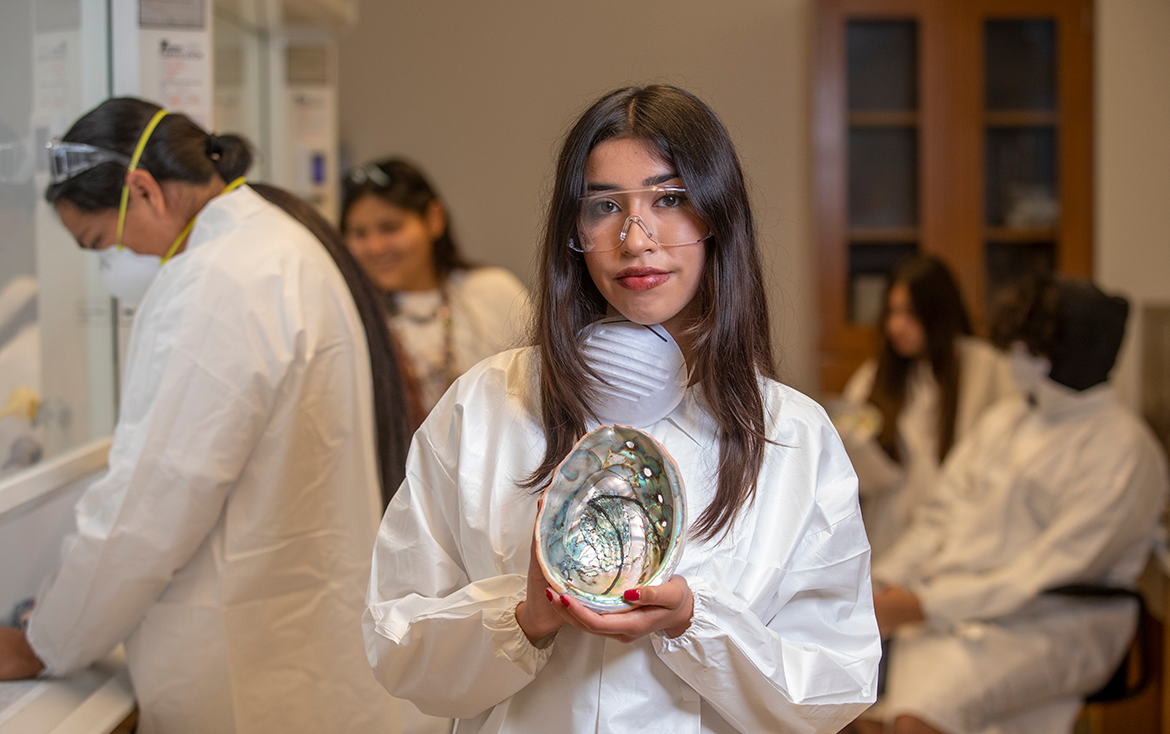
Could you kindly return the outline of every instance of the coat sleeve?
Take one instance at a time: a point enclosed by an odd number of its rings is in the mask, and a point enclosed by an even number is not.
[[[856,479],[838,438],[827,421],[804,436],[798,449],[785,440],[777,451],[807,451],[799,469],[764,474],[758,492],[796,491],[793,485],[812,481],[816,499],[799,530],[794,547],[779,569],[761,557],[747,567],[729,589],[719,577],[687,577],[695,599],[693,622],[686,632],[672,639],[659,632],[652,635],[653,646],[662,660],[739,731],[836,732],[874,701],[880,646],[869,579],[869,549],[856,498]],[[757,519],[757,533],[775,533],[774,516]]]
[[[413,702],[421,711],[432,716],[470,718],[510,697],[533,680],[552,654],[551,646],[539,650],[530,643],[516,621],[515,608],[526,596],[526,577],[519,573],[495,575],[472,582],[462,561],[458,538],[463,510],[453,474],[453,459],[437,449],[427,428],[444,422],[430,419],[415,435],[407,465],[407,477],[386,511],[376,542],[363,625],[367,656],[378,680],[390,694]],[[442,401],[433,416],[446,408]]]
[[[983,573],[965,572],[949,573],[927,581],[917,590],[926,616],[931,625],[944,626],[960,621],[993,619],[1015,612],[1046,589],[1078,581],[1106,580],[1115,583],[1132,583],[1142,568],[1151,534],[1166,500],[1167,481],[1165,464],[1154,445],[1122,430],[1101,438],[1110,448],[1102,452],[1102,444],[1080,448],[1081,468],[1068,486],[1059,487],[1060,504],[1057,514],[1035,541],[1007,564]],[[1120,581],[1108,578],[1119,562],[1129,561],[1133,578]]]
[[[976,450],[973,438],[960,441],[951,451],[940,473],[940,485],[921,504],[913,509],[911,522],[893,546],[883,553],[872,569],[873,582],[880,586],[905,585],[917,578],[918,571],[939,551],[945,540],[945,527],[951,512],[951,493],[954,489],[952,483],[962,478],[962,468]]]
[[[208,284],[205,280],[168,295],[142,325],[126,376],[122,413],[108,460],[109,472],[83,494],[75,510],[77,533],[67,541],[56,571],[43,585],[30,621],[29,638],[34,650],[52,672],[62,674],[86,667],[125,640],[218,522],[227,497],[266,425],[277,387],[292,357],[285,324],[254,315],[254,307],[233,284]],[[280,298],[281,283],[272,282],[273,295]]]
[[[882,449],[872,431],[860,429],[848,421],[837,425],[841,438],[857,475],[859,494],[866,499],[884,494],[894,488],[902,485],[906,479],[904,469]],[[848,403],[859,406],[867,405],[872,394],[877,368],[877,362],[871,359],[862,364],[849,380],[842,393],[842,398]]]

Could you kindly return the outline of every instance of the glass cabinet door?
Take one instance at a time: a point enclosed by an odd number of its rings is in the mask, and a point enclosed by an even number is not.
[[[821,389],[838,392],[861,363],[879,349],[881,300],[893,265],[912,252],[930,253],[948,264],[956,276],[977,332],[983,331],[1001,288],[1034,271],[1089,276],[1092,264],[1092,0],[817,0],[814,100],[814,176],[819,297]]]
[[[1056,52],[1056,23],[1052,18],[988,19],[983,23],[985,152],[984,173],[985,274],[986,302],[991,303],[999,290],[1021,277],[1036,272],[1053,272],[1057,264],[1057,234],[1060,216],[1059,187],[1057,164],[1059,127]]]
[[[919,234],[918,25],[915,20],[851,20],[846,27],[848,122],[848,318],[853,325],[868,326],[878,323],[890,274],[898,261],[917,250]]]
[[[106,98],[109,90],[108,9],[106,0],[5,0],[0,10],[0,138],[0,483],[32,466],[111,433],[116,413],[116,311],[98,276],[97,258],[78,247],[42,196],[48,184],[45,142],[62,135],[74,120]]]

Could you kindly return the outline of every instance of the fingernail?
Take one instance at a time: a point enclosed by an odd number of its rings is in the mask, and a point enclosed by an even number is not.
[[[640,592],[636,589],[629,589],[624,592],[623,596],[624,600],[632,602],[640,600]]]
[[[546,595],[549,601],[553,601],[554,597],[554,595],[551,589],[550,588],[546,588]]]
[[[565,607],[569,607],[570,605],[568,598],[564,595],[561,595],[560,599],[562,603]]]

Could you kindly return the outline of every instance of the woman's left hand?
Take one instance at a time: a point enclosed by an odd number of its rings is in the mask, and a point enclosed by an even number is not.
[[[890,586],[874,591],[874,607],[880,635],[884,639],[889,638],[897,628],[905,624],[924,621],[924,616],[919,598],[907,589],[897,586]]]
[[[653,632],[662,630],[670,637],[678,637],[689,628],[693,615],[694,601],[689,585],[683,576],[675,575],[661,585],[640,587],[628,590],[624,596],[631,609],[602,615],[591,611],[578,600],[567,595],[554,596],[550,602],[566,622],[586,632],[627,643],[637,640]]]

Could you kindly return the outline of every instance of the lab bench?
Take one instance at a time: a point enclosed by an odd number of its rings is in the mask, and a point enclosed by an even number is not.
[[[111,734],[134,712],[135,702],[127,671],[123,649],[119,646],[107,659],[69,676],[26,681],[0,682],[0,734]]]

